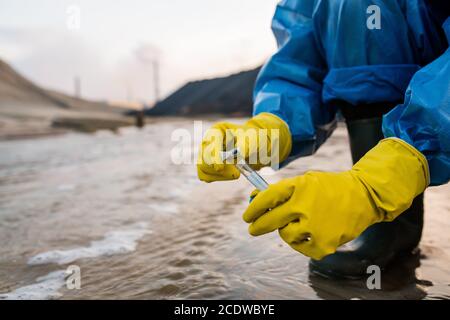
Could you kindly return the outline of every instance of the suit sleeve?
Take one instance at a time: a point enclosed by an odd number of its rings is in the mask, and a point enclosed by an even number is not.
[[[406,91],[404,103],[398,106],[385,116],[383,120],[383,132],[386,137],[397,137],[407,142],[424,154],[428,161],[431,185],[439,185],[447,183],[450,179],[450,49],[447,49],[440,57],[417,72],[413,77]],[[442,25],[450,42],[450,18]]]
[[[263,67],[257,79],[254,92],[254,115],[264,112],[272,113],[286,122],[291,132],[293,143],[293,150],[287,162],[301,156],[313,154],[328,137],[334,129],[335,110],[326,109],[321,102],[322,82],[327,72],[326,64],[315,34],[312,16],[314,11],[315,0],[284,0],[278,5],[272,22],[272,29],[278,44],[278,50]]]

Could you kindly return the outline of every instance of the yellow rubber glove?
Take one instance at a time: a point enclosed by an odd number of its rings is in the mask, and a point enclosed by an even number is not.
[[[283,180],[258,193],[248,207],[243,216],[244,220],[250,224],[249,229],[250,234],[257,236],[279,229],[280,237],[294,249],[318,261],[325,256],[335,252],[339,246],[356,238],[369,226],[378,222],[393,220],[410,206],[414,198],[423,192],[429,183],[428,165],[424,155],[402,140],[393,138],[383,140],[366,154],[351,170],[339,173],[309,172],[304,175]]]
[[[237,147],[253,169],[258,170],[269,163],[264,164],[260,162],[259,154],[260,148],[267,148],[264,154],[271,158],[272,152],[271,147],[273,140],[278,140],[279,162],[284,161],[291,152],[292,144],[291,134],[286,123],[275,115],[268,113],[261,113],[251,119],[242,125],[238,125],[226,122],[220,122],[211,127],[206,133],[200,146],[197,167],[198,176],[200,180],[207,182],[236,179],[240,177],[240,173],[233,164],[224,164],[220,156],[221,151],[232,148]]]

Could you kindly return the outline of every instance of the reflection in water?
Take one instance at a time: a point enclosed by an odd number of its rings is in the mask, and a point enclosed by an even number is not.
[[[308,276],[311,286],[315,291],[318,297],[325,299],[387,299],[391,298],[402,299],[421,299],[425,298],[427,294],[423,287],[432,286],[430,281],[417,279],[416,274],[416,270],[420,265],[420,249],[413,253],[413,254],[397,258],[387,269],[381,271],[381,289],[368,290],[366,281],[367,277],[360,280],[333,280],[325,279],[312,273]]]
[[[256,238],[249,236],[241,216],[247,204],[252,187],[244,180],[207,184],[197,181],[195,165],[174,165],[170,154],[177,143],[170,141],[172,130],[182,128],[192,131],[193,123],[187,120],[165,120],[151,124],[140,130],[129,128],[121,130],[117,135],[106,132],[89,135],[71,134],[34,140],[0,142],[0,262],[0,294],[11,293],[10,297],[23,297],[23,290],[29,291],[27,296],[68,299],[87,298],[133,298],[138,299],[189,298],[310,299],[347,299],[398,298],[403,299],[446,298],[450,296],[450,277],[448,268],[450,260],[448,186],[429,189],[426,198],[426,223],[420,254],[401,258],[388,270],[382,272],[382,290],[368,290],[364,281],[339,281],[323,279],[309,274],[308,259],[290,248],[274,233]],[[345,129],[339,128],[315,156],[299,159],[275,174],[263,176],[269,183],[310,170],[346,170],[351,164]],[[81,266],[81,290],[67,290],[55,276],[70,264]]]

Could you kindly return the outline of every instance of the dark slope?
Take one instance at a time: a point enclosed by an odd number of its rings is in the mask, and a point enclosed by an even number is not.
[[[255,81],[260,68],[252,70],[238,73],[226,77],[190,82],[159,103],[153,108],[146,111],[146,115],[153,115],[157,116],[172,115],[182,116],[189,115],[212,114],[243,115],[247,115],[251,114],[252,108],[252,92]]]

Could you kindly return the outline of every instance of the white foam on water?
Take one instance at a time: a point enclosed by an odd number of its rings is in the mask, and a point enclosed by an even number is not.
[[[71,191],[75,189],[76,187],[75,185],[69,184],[62,184],[57,187],[58,191]]]
[[[65,284],[65,270],[58,270],[50,273],[42,277],[36,278],[36,283],[18,288],[10,293],[0,294],[0,300],[41,300],[57,298],[62,295],[58,292]]]
[[[42,253],[32,257],[28,261],[28,265],[37,265],[54,263],[61,265],[67,264],[79,259],[88,258],[93,258],[101,256],[106,256],[125,253],[134,251],[137,245],[137,241],[147,234],[151,233],[151,231],[147,229],[147,223],[138,223],[131,228],[124,230],[120,230],[107,233],[102,240],[92,241],[88,247],[80,247],[64,250],[55,250]]]
[[[147,205],[148,208],[155,212],[163,212],[167,214],[175,214],[179,212],[179,207],[177,204],[171,203],[151,203]]]

